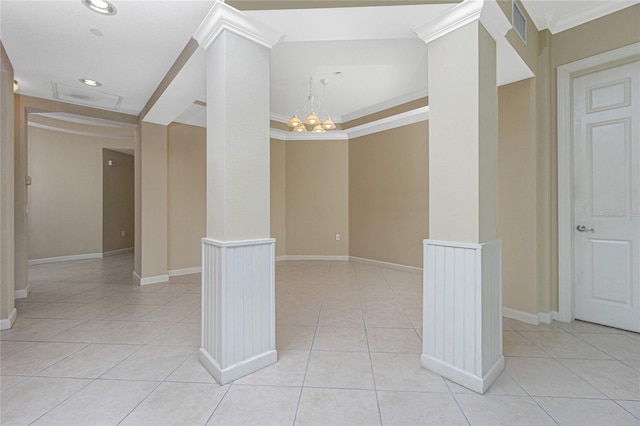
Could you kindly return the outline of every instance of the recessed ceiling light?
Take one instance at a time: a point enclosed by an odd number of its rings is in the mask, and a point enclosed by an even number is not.
[[[90,29],[90,31],[93,35],[98,36],[103,36],[103,32],[98,29],[94,28],[92,29]]]
[[[95,80],[90,79],[80,78],[79,81],[84,84],[90,86],[95,87],[99,87],[103,85],[99,82]]]
[[[98,13],[108,15],[114,15],[118,12],[113,4],[108,1],[104,0],[81,0],[84,5],[90,9]]]

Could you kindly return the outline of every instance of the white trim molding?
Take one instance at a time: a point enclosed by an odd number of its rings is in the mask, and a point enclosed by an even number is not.
[[[30,289],[28,285],[27,286],[25,289],[14,290],[14,299],[22,299],[27,298],[30,292]]]
[[[16,319],[17,315],[17,309],[14,307],[10,314],[8,318],[0,320],[0,330],[5,330],[10,329],[13,325]]]
[[[198,266],[200,267],[185,268],[181,269],[169,270],[168,272],[168,276],[170,277],[187,275],[201,273],[202,271],[202,267]]]
[[[107,257],[119,255],[121,254],[134,252],[134,247],[128,247],[130,248],[119,249],[106,252],[102,252],[102,257]]]
[[[557,129],[558,209],[558,247],[559,269],[559,309],[558,320],[564,322],[571,322],[574,318],[574,292],[573,201],[573,154],[572,131],[572,82],[574,77],[582,75],[590,69],[635,56],[640,54],[640,43],[636,43],[557,67]]]
[[[348,260],[352,261],[352,262],[364,264],[392,269],[405,272],[417,274],[422,274],[424,269],[415,267],[387,262],[376,260],[364,258],[349,256]]]
[[[343,123],[351,121],[373,114],[392,108],[427,97],[429,91],[425,88],[408,93],[383,102],[373,105],[367,107],[344,115],[341,121],[333,121],[337,123]]]
[[[555,320],[557,320],[557,312],[551,311],[547,313],[541,312],[534,314],[514,309],[503,307],[503,317],[516,320],[533,325],[539,325],[542,323],[547,324],[551,324]]]
[[[153,284],[164,283],[169,281],[169,274],[156,275],[158,276],[143,277],[139,276],[134,270],[133,274],[133,278],[135,282],[142,286],[147,285]]]
[[[275,139],[287,141],[292,140],[306,140],[310,141],[331,140],[348,140],[416,123],[429,120],[429,106],[426,106],[370,122],[341,131],[334,131],[317,134],[311,132],[299,133],[277,129],[270,129],[270,137]]]
[[[202,314],[200,360],[203,365],[220,384],[225,384],[265,367],[277,361],[277,353],[275,349],[275,238],[225,242],[203,237],[202,242]]]
[[[256,19],[251,17],[221,1],[216,1],[192,37],[198,42],[199,46],[206,50],[221,33],[226,30],[245,38],[270,49],[272,47],[281,40],[284,35]]]
[[[103,253],[86,253],[88,254],[71,255],[46,258],[34,259],[28,260],[28,266],[35,265],[53,263],[67,261],[78,260],[99,259],[103,257]]]
[[[433,41],[470,23],[479,19],[483,6],[484,0],[464,0],[451,9],[442,14],[436,18],[418,27],[413,29],[413,32],[426,43]]]
[[[502,293],[502,242],[497,240],[479,244],[432,240],[426,239],[424,243],[423,342],[421,365],[476,392],[485,393],[504,368],[503,344]]]
[[[349,256],[335,255],[284,255],[282,256],[278,256],[275,260],[284,261],[349,261]]]

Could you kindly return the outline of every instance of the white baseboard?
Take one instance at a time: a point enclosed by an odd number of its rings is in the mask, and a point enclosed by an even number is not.
[[[200,273],[202,272],[202,267],[194,267],[190,268],[187,268],[171,270],[168,271],[168,276],[170,277],[186,275]]]
[[[201,347],[199,351],[199,359],[201,363],[220,385],[224,385],[268,366],[277,362],[277,354],[276,350],[270,350],[247,359],[243,360],[223,369],[218,362],[203,348]]]
[[[114,250],[102,253],[103,257],[108,257],[117,255],[125,253],[129,253],[134,251],[134,247],[131,247],[127,248],[115,250]]]
[[[134,281],[140,285],[145,285],[161,283],[168,282],[169,280],[169,275],[167,274],[155,276],[147,277],[140,277],[134,270],[133,275]]]
[[[64,256],[45,258],[28,260],[28,265],[34,265],[52,263],[67,261],[77,260],[98,259],[103,257],[103,253],[87,253],[89,254],[84,254]]]
[[[516,320],[530,324],[535,325],[539,325],[540,321],[537,315],[513,309],[503,307],[502,311],[503,313],[503,317]]]
[[[279,256],[274,259],[277,261],[284,261],[282,260],[291,261],[348,261],[350,256],[343,256],[321,255],[286,255],[284,256]]]
[[[404,265],[369,259],[351,256],[349,256],[349,260],[358,263],[367,264],[375,266],[383,267],[396,270],[418,274],[422,274],[423,270],[424,269],[420,268]]]
[[[5,330],[10,329],[13,325],[16,319],[17,313],[17,309],[15,308],[14,307],[11,313],[7,319],[4,319],[0,320],[0,330]]]
[[[530,324],[535,325],[539,325],[542,323],[547,324],[551,324],[554,320],[558,320],[559,315],[557,311],[551,311],[547,313],[541,312],[534,314],[504,307],[503,308],[503,317],[516,320]]]
[[[500,356],[481,378],[469,372],[456,367],[441,360],[422,354],[421,359],[421,365],[426,368],[440,375],[480,394],[484,394],[495,381],[500,374],[504,369],[504,357]]]
[[[20,299],[27,298],[29,294],[30,290],[28,284],[27,287],[25,289],[15,290],[14,293],[14,299]]]

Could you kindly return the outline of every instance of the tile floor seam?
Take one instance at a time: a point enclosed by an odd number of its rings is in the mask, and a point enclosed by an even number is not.
[[[146,400],[163,382],[164,381],[159,381],[156,386],[143,398],[123,417],[117,422],[117,425],[120,425],[136,408],[142,404],[142,402]]]
[[[300,390],[292,424],[295,425],[297,418],[303,391],[304,391],[306,379],[312,352],[313,352],[313,348],[315,343],[315,339],[317,334],[319,318],[321,313],[324,302],[323,300],[320,304],[320,309],[318,312],[318,316],[316,319],[316,324],[314,328],[314,332],[311,341],[311,343],[307,360]]]
[[[465,419],[468,425],[471,425],[471,422],[468,417],[466,412],[463,409],[460,403],[456,397],[456,394],[454,393],[450,393],[450,394],[459,410],[461,412]]]
[[[214,415],[222,402],[229,392],[233,384],[229,384],[227,385],[220,385],[222,388],[222,386],[226,386],[227,388],[224,392],[224,394],[220,399],[214,408],[204,424],[204,425],[208,425]]]
[[[618,402],[620,400],[612,399],[613,402],[631,415],[637,419],[640,420],[640,413],[637,415],[632,412]],[[631,400],[629,401],[635,402],[637,402],[633,400]]]
[[[366,323],[365,324],[364,330],[367,343],[368,353],[373,383],[373,386],[376,398],[376,402],[377,406],[380,425],[383,425],[383,420],[378,391],[378,387],[376,381],[375,373],[373,369],[373,360],[371,354],[371,350],[369,340],[369,335],[368,335]],[[361,299],[359,296],[360,302],[360,308],[362,312],[364,310]],[[358,294],[360,297],[360,289],[358,289]]]
[[[515,330],[512,330],[519,335],[528,342],[533,345],[544,353],[547,354],[548,357],[553,358],[554,358],[553,355],[550,354],[546,351],[540,346],[536,344],[536,343],[529,339],[523,334],[519,331]],[[503,332],[504,334],[504,329]],[[543,357],[538,357],[541,358]]]
[[[610,353],[604,351],[596,347],[596,346],[580,337],[581,336],[575,336],[576,338],[597,350],[601,352],[622,363],[625,361],[621,359]],[[613,333],[611,334],[616,334],[624,336],[625,338],[629,338],[632,342],[634,340],[630,338],[623,333]],[[584,334],[599,334],[597,333],[581,333]]]
[[[83,386],[76,391],[71,394],[66,398],[51,408],[35,419],[28,424],[31,425],[38,421],[40,419],[45,416],[50,412],[54,410],[59,406],[63,404],[72,397],[86,388],[90,385],[96,380],[94,379],[88,382],[85,386]],[[57,379],[55,378],[47,378],[50,379]]]

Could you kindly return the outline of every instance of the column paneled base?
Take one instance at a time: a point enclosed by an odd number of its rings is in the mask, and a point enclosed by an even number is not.
[[[451,380],[476,392],[484,393],[504,369],[504,360],[502,346],[501,241],[497,240],[480,244],[424,240],[424,288],[423,351],[421,362],[423,366]]]
[[[265,367],[277,361],[277,354],[275,348],[275,239],[267,239],[224,242],[203,238],[202,281],[202,335],[200,353],[200,361],[219,383],[225,384]]]

